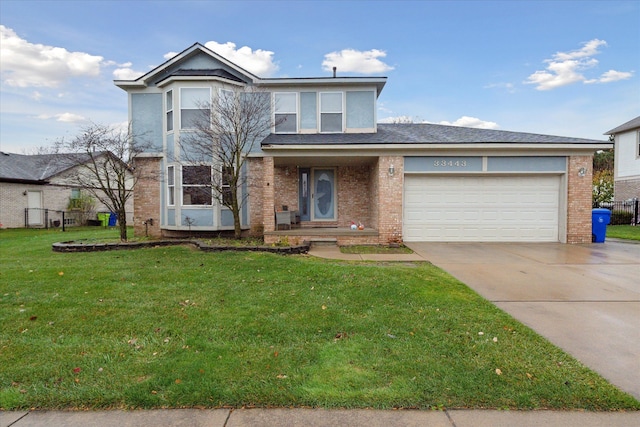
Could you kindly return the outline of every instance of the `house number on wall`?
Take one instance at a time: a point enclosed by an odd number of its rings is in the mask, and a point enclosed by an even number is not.
[[[465,167],[468,165],[467,164],[466,160],[434,160],[433,162],[433,166],[438,167]]]

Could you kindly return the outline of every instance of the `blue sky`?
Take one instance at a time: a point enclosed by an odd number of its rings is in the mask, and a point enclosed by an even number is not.
[[[52,144],[56,139],[73,136],[88,121],[103,124],[127,123],[127,100],[124,92],[112,84],[115,78],[133,78],[164,62],[170,56],[199,41],[261,77],[311,77],[331,75],[331,66],[337,66],[339,75],[385,75],[389,80],[379,99],[378,120],[410,120],[606,140],[602,133],[640,115],[640,1],[164,1],[59,1],[1,0],[0,5],[0,151],[31,153],[35,148]]]

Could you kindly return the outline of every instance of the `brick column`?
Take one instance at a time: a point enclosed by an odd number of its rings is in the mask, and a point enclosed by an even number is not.
[[[402,240],[402,209],[404,172],[403,167],[404,164],[402,156],[385,156],[379,158],[377,169],[377,178],[378,220],[379,244],[387,244]],[[392,176],[389,171],[392,164],[394,171]]]
[[[573,244],[588,243],[592,243],[592,222],[591,218],[592,202],[592,172],[593,156],[572,156],[569,158],[568,177],[567,220],[567,243]],[[579,176],[579,172],[583,167],[586,172],[584,176]]]
[[[248,201],[250,229],[250,234],[253,236],[257,236],[262,237],[263,233],[263,187],[264,183],[263,174],[263,158],[247,158],[248,173],[247,177],[248,183]]]
[[[262,211],[264,230],[266,232],[275,230],[274,207],[275,188],[274,183],[274,160],[272,156],[263,157],[263,171],[262,194]]]
[[[145,236],[145,232],[151,237],[161,237],[160,220],[161,181],[159,178],[161,170],[161,157],[139,157],[135,158],[136,172],[140,174],[134,188],[134,236]],[[153,219],[153,225],[149,224],[143,224],[150,219]]]

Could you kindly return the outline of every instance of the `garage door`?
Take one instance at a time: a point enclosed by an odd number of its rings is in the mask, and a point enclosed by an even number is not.
[[[455,241],[558,242],[559,200],[560,176],[487,177],[417,176],[406,175],[405,179],[403,236],[406,241]]]

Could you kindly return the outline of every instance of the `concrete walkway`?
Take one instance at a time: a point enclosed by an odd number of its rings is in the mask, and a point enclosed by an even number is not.
[[[543,427],[557,426],[568,427],[626,427],[640,425],[640,412],[617,413],[595,412],[544,411],[449,410],[443,411],[431,411],[401,410],[395,411],[353,410],[293,409],[241,409],[237,410],[223,409],[206,410],[190,409],[174,409],[176,410],[62,412],[58,411],[0,412],[0,427],[145,427],[149,426],[160,427],[178,426],[199,427],[289,426],[296,427],[352,426],[381,427],[397,426],[408,427]]]

